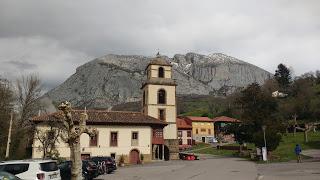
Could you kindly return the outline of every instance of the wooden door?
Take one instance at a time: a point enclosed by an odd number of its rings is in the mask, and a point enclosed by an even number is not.
[[[139,152],[136,150],[132,150],[130,153],[130,164],[137,164],[139,161]]]

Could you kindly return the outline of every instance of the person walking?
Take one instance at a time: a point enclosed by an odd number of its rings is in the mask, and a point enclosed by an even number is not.
[[[301,153],[302,149],[300,145],[298,144],[296,144],[295,151],[295,153],[297,157],[297,163],[301,163],[302,162],[301,159]]]

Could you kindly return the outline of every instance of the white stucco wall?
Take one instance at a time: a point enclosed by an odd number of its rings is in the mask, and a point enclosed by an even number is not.
[[[150,72],[151,77],[155,78],[158,77],[158,71],[159,67],[163,67],[164,69],[164,78],[172,78],[171,69],[173,68],[170,66],[166,66],[154,65],[150,65],[148,69],[151,73]]]
[[[177,135],[176,116],[177,112],[176,111],[176,86],[165,85],[147,84],[143,89],[145,93],[145,104],[143,108],[143,112],[148,115],[155,118],[159,119],[159,109],[164,109],[165,111],[166,121],[168,124],[164,129],[164,139],[177,139]],[[160,66],[160,65],[150,65],[148,68],[148,78],[158,78],[158,70]],[[166,104],[158,104],[158,91],[163,88],[166,92]],[[165,71],[164,78],[171,79],[172,77],[172,67],[170,66],[161,66],[162,68],[163,67]]]
[[[147,99],[148,97],[148,103],[151,104],[157,104],[158,96],[158,92],[160,89],[164,89],[166,92],[166,98],[167,96],[166,102],[167,100],[166,105],[171,105],[175,106],[176,104],[176,88],[175,86],[157,85],[150,84],[147,88],[148,93]]]
[[[128,155],[132,149],[137,149],[140,153],[145,154],[151,154],[151,145],[152,131],[151,127],[147,126],[114,126],[101,125],[97,126],[89,126],[97,129],[98,133],[98,142],[96,147],[89,147],[89,136],[86,134],[82,134],[80,139],[81,149],[81,153],[85,154],[89,154],[92,156],[110,156],[111,153],[116,153],[116,155]],[[57,144],[57,148],[59,152],[61,157],[69,158],[70,153],[68,145],[59,140],[60,143]],[[38,147],[42,144],[36,139],[34,139],[33,147],[32,158],[42,158],[42,151],[40,151]],[[110,147],[110,132],[118,132],[118,147]],[[131,146],[131,135],[133,131],[138,133],[138,146]],[[43,126],[42,126],[36,127],[41,130],[47,129]]]
[[[191,137],[189,137],[187,136],[187,132],[190,131],[191,133],[192,134],[192,130],[191,132],[191,130],[180,130],[178,131],[182,131],[182,135],[181,140],[182,138],[182,143],[183,145],[187,145],[188,141],[188,139],[191,139],[192,141],[192,136],[191,134]]]
[[[155,118],[159,118],[159,109],[165,109],[166,118],[166,122],[170,124],[164,128],[164,139],[177,139],[176,115],[176,101],[175,86],[155,85],[150,84],[152,85],[146,85],[148,86],[144,89],[148,92],[147,95],[147,102],[145,110],[146,114],[150,116]],[[164,89],[166,92],[166,104],[158,104],[157,101],[157,94],[159,90],[160,89]]]

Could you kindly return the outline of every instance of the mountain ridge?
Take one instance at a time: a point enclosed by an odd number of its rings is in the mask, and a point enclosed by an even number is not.
[[[76,68],[76,72],[72,75],[64,82],[57,87],[47,92],[44,96],[48,104],[56,104],[64,100],[69,100],[75,107],[102,108],[112,108],[113,106],[129,102],[133,102],[140,101],[142,95],[140,88],[146,78],[145,69],[147,65],[154,57],[150,57],[138,55],[125,55],[109,54],[104,56],[94,59]],[[220,53],[213,53],[208,55],[204,55],[190,52],[185,54],[176,54],[171,58],[165,56],[161,56],[173,65],[173,77],[178,84],[177,89],[177,95],[206,95],[210,94],[217,95],[222,91],[227,94],[231,93],[236,89],[245,86],[254,82],[261,84],[266,80],[271,78],[272,74],[254,65],[230,56]]]

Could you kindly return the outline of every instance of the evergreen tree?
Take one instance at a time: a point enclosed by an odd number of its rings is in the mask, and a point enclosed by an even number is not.
[[[263,141],[259,133],[261,133],[263,125],[266,125],[268,130],[273,130],[267,133],[272,137],[278,137],[277,133],[281,132],[282,128],[281,122],[279,121],[279,117],[277,100],[271,97],[270,93],[264,91],[259,84],[253,83],[241,92],[239,97],[237,98],[236,103],[239,105],[241,114],[241,124],[231,125],[227,128],[227,133],[231,133],[235,135],[235,139],[240,143],[246,142],[255,143],[256,145],[260,145],[260,142]],[[275,149],[278,145],[281,139],[281,138],[271,139],[275,141],[270,151],[271,150]]]
[[[282,63],[278,65],[278,69],[275,71],[275,75],[274,76],[278,83],[281,89],[279,90],[283,91],[287,91],[287,87],[288,88],[290,84],[292,79],[290,70],[283,64]]]

